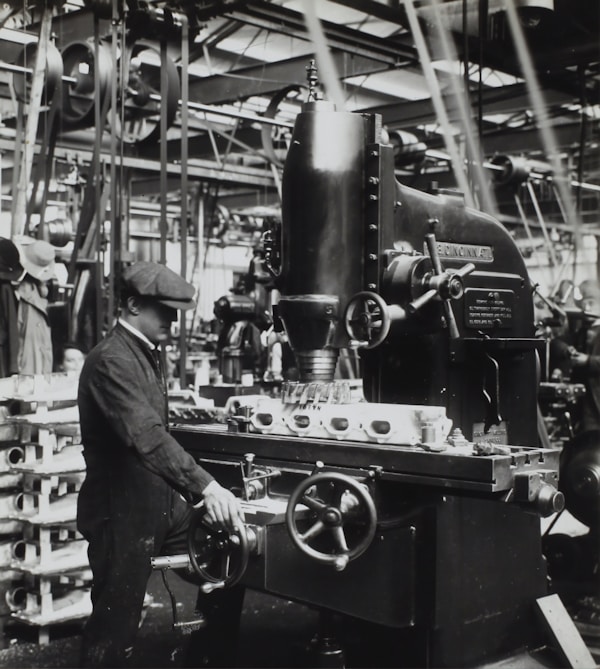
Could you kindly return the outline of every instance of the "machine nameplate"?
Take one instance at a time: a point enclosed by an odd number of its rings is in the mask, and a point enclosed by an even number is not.
[[[480,329],[485,328],[512,328],[515,299],[515,293],[511,290],[507,290],[466,288],[464,296],[465,318],[465,324],[469,327]]]
[[[494,263],[494,257],[493,248],[490,246],[467,244],[463,244],[447,242],[437,240],[436,243],[438,254],[440,258],[452,260],[462,260],[471,262]],[[425,254],[428,254],[426,247]]]

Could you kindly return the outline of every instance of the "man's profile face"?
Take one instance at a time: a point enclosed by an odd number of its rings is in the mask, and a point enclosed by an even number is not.
[[[62,369],[66,372],[80,372],[84,362],[84,356],[83,352],[75,348],[66,348],[63,355]]]
[[[152,343],[157,344],[170,340],[171,324],[178,319],[178,314],[177,310],[150,299],[140,300],[140,306],[137,327]]]

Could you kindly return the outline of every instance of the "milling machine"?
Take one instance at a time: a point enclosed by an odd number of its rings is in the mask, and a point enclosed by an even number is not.
[[[238,583],[393,633],[398,666],[473,667],[544,645],[546,638],[536,616],[537,603],[549,593],[541,547],[540,517],[559,511],[565,502],[558,488],[559,452],[538,447],[536,416],[536,371],[540,341],[534,337],[532,287],[522,258],[510,235],[494,218],[466,207],[461,195],[454,192],[423,193],[401,185],[394,176],[393,146],[385,143],[379,116],[336,111],[333,105],[311,94],[296,122],[284,169],[281,242],[267,239],[265,257],[281,295],[278,308],[300,372],[300,382],[287,384],[279,401],[265,397],[242,409],[226,425],[174,425],[172,435],[222,482],[241,491],[246,521],[245,530],[228,535],[198,521],[190,531],[189,555],[155,559],[155,567],[191,565],[209,591]],[[355,402],[345,382],[333,379],[340,348],[356,346],[361,356],[365,401]]]

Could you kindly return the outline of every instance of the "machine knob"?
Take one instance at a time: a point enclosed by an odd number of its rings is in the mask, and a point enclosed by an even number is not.
[[[337,571],[343,571],[346,567],[350,559],[347,554],[343,554],[336,557],[333,563],[334,569]]]
[[[543,517],[547,517],[555,513],[561,512],[565,506],[565,498],[563,493],[552,486],[547,484],[541,486],[535,499],[535,503],[540,512]]]
[[[209,582],[202,583],[199,587],[202,592],[206,594],[209,594],[215,590],[225,588],[225,581],[220,581],[215,583]]]

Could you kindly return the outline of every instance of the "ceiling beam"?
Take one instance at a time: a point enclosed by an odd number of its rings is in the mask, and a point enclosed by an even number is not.
[[[306,85],[306,67],[308,63],[307,55],[281,61],[234,69],[230,72],[191,80],[189,86],[189,96],[190,100],[207,104],[224,104],[246,99],[252,96],[272,95],[283,88],[292,85]],[[373,59],[334,50],[331,54],[337,71],[342,79],[350,77],[374,73],[390,69]]]
[[[435,122],[437,118],[430,98],[416,101],[405,101],[400,103],[371,107],[362,111],[366,113],[376,113],[381,114],[383,123],[396,128],[413,128],[418,125]],[[525,84],[514,84],[495,88],[490,87],[482,90],[483,116],[502,113],[515,113],[531,107]],[[564,93],[552,90],[544,91],[546,105],[551,107],[572,102],[572,98]],[[478,102],[476,94],[472,94],[471,105],[474,114],[477,109]],[[452,110],[448,109],[452,121]]]
[[[276,188],[271,170],[226,163],[222,165],[208,159],[192,158],[187,165],[189,179],[211,181],[234,185],[242,185],[263,188]],[[68,144],[64,141],[54,149],[56,159],[71,160],[76,156],[82,164],[90,164],[92,157],[92,141],[80,146],[72,142]],[[135,170],[140,173],[156,173],[160,171],[160,161],[132,156],[123,156],[122,160],[118,155],[114,157],[115,164]],[[15,146],[15,139],[0,138],[0,151],[14,152]],[[166,166],[167,175],[181,175],[181,169],[179,161],[169,161]],[[109,151],[103,149],[101,153],[101,163],[109,164],[113,159]],[[35,151],[39,155],[40,146],[36,144]]]
[[[413,63],[418,62],[418,56],[414,47],[394,38],[381,38],[361,31],[348,28],[326,21],[321,21],[324,33],[330,48],[337,49],[378,60],[393,66],[408,62]],[[310,37],[307,32],[303,14],[262,0],[253,0],[253,2],[232,12],[231,16],[245,23],[276,32],[293,36],[310,42]]]
[[[399,0],[331,0],[331,2],[353,9],[363,12],[372,17],[400,25],[405,25],[407,20],[406,15]]]
[[[541,136],[538,128],[534,127],[519,129],[503,128],[484,135],[483,140],[484,155],[491,155],[497,153],[519,153],[544,152]],[[581,124],[576,122],[553,125],[553,131],[558,148],[563,149],[579,147],[581,139]],[[598,140],[599,123],[587,123],[587,134],[583,142],[588,142],[596,136]]]

